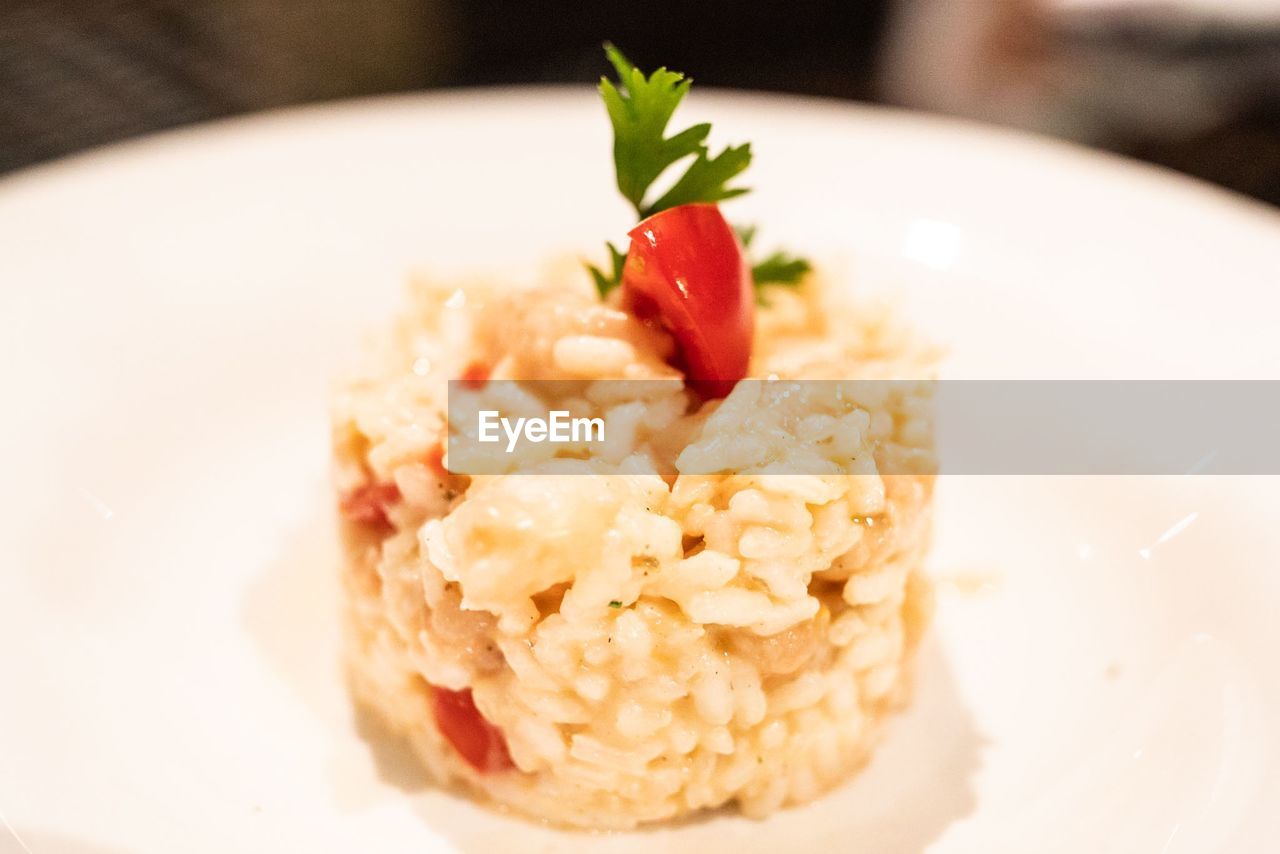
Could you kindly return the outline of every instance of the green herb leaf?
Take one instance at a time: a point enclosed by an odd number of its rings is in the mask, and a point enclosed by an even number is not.
[[[790,255],[782,251],[777,251],[753,266],[753,277],[757,286],[765,284],[778,284],[796,286],[812,268],[810,263],[805,259]]]
[[[665,137],[666,127],[674,111],[690,88],[691,82],[679,73],[660,68],[647,77],[611,44],[605,43],[605,52],[618,74],[618,85],[605,78],[601,79],[599,89],[614,130],[614,154],[618,189],[640,213],[643,209],[642,201],[651,184],[672,164],[705,148],[705,139],[711,127],[705,124],[697,125],[669,138]]]
[[[610,292],[621,284],[622,273],[627,253],[619,251],[611,242],[606,242],[610,257],[611,272],[607,275],[599,268],[589,263],[585,265],[593,278],[602,299]]]
[[[671,189],[641,212],[642,217],[673,207],[694,202],[713,203],[739,196],[749,192],[748,188],[730,188],[726,184],[749,166],[752,157],[750,143],[737,146],[730,146],[714,157],[708,157],[705,150],[690,164],[687,171]]]
[[[622,602],[618,600],[613,600],[609,602],[609,607],[616,609],[621,608]]]
[[[747,189],[727,187],[728,182],[743,171],[751,161],[750,145],[730,146],[714,157],[709,156],[706,141],[711,126],[705,123],[694,125],[670,137],[665,136],[668,124],[675,110],[689,90],[692,81],[680,73],[661,68],[647,76],[637,68],[612,44],[605,43],[605,53],[618,74],[618,83],[602,77],[599,88],[614,130],[614,157],[618,189],[642,218],[676,205],[698,202],[717,202],[743,194]],[[644,199],[655,180],[676,162],[690,156],[695,158],[683,175],[656,201],[646,204]]]
[[[791,255],[784,251],[776,251],[753,265],[752,270],[757,296],[757,303],[761,305],[768,304],[761,295],[762,286],[770,284],[796,287],[812,269],[810,262],[806,259]],[[745,250],[749,249],[757,232],[757,227],[753,224],[738,224],[733,226]]]

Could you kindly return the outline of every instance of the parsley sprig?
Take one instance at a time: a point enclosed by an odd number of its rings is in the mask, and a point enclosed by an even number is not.
[[[670,137],[665,136],[669,121],[693,83],[681,73],[661,68],[647,76],[637,68],[612,44],[605,43],[605,53],[618,74],[618,84],[602,77],[599,88],[614,130],[614,155],[618,189],[633,206],[640,220],[677,205],[698,202],[716,202],[742,195],[748,189],[729,187],[728,183],[748,166],[751,160],[750,143],[728,147],[713,157],[706,142],[711,129],[710,123],[696,124]],[[644,200],[652,185],[670,166],[692,155],[693,159],[681,177],[659,198],[646,204]]]
[[[763,295],[761,285],[772,284],[793,287],[797,286],[812,269],[810,262],[803,258],[778,250],[753,265],[752,270],[755,287],[757,304],[768,305]],[[757,230],[756,225],[738,225],[735,229],[744,248],[750,249]]]
[[[812,268],[810,262],[803,258],[791,255],[783,251],[776,251],[753,266],[753,273],[756,284],[774,284],[797,285]]]
[[[593,279],[602,298],[608,294],[611,290],[621,284],[622,275],[626,257],[626,253],[617,249],[612,242],[605,242],[610,255],[610,272],[606,273],[598,267],[589,263],[586,266]]]
[[[681,73],[661,68],[646,76],[614,46],[606,42],[604,49],[619,78],[616,83],[603,76],[598,86],[614,131],[614,156],[617,187],[642,219],[669,208],[692,203],[714,203],[738,197],[750,189],[729,184],[750,165],[752,154],[749,143],[728,146],[713,156],[706,140],[712,127],[707,123],[700,123],[667,137],[667,128],[675,111],[693,83]],[[752,267],[757,290],[763,284],[797,285],[811,268],[806,260],[777,251]],[[626,255],[609,242],[609,271],[587,264],[602,297],[620,284]],[[693,158],[667,191],[648,201],[653,183],[676,163]],[[749,245],[755,227],[739,228],[744,247]]]

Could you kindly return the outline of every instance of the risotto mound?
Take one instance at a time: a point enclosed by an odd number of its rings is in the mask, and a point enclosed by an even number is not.
[[[556,282],[520,289],[414,283],[408,308],[391,331],[379,336],[366,365],[338,390],[333,407],[335,473],[345,545],[349,670],[355,697],[410,742],[432,774],[534,818],[586,828],[624,828],[733,802],[751,817],[808,800],[846,778],[863,762],[887,714],[906,699],[911,659],[932,601],[921,568],[928,542],[934,464],[925,383],[836,406],[818,393],[768,400],[770,385],[791,378],[844,380],[919,377],[928,371],[909,338],[882,314],[854,311],[813,277],[799,290],[773,290],[755,316],[749,375],[721,400],[704,398],[672,367],[675,345],[669,333],[591,292],[585,281],[561,275]],[[567,408],[584,406],[612,427],[601,450],[562,457],[548,450],[519,472],[466,476],[449,471],[448,379],[461,377],[479,398],[503,380],[554,380]],[[711,426],[737,412],[780,413],[782,429],[761,431],[744,458],[707,439]],[[795,424],[857,445],[829,452],[832,442],[796,440]],[[826,467],[787,472],[788,455],[817,452]],[[668,381],[619,387],[618,379]]]

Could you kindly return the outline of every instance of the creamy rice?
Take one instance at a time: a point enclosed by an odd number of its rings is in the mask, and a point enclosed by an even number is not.
[[[836,407],[822,392],[770,400],[771,383],[742,383],[728,398],[688,412],[690,395],[669,360],[674,346],[665,334],[602,302],[575,276],[531,288],[413,284],[409,309],[374,345],[368,365],[338,391],[333,409],[336,485],[344,507],[351,680],[358,700],[405,736],[434,774],[530,816],[568,825],[619,829],[732,802],[754,817],[809,799],[848,777],[866,757],[885,715],[905,700],[910,657],[926,622],[931,600],[920,569],[928,539],[934,457],[925,386],[865,395],[854,409]],[[492,379],[565,380],[563,405],[605,418],[607,442],[585,459],[563,460],[552,445],[539,445],[519,460],[521,474],[453,475],[441,467],[448,381],[476,365]],[[909,338],[882,313],[846,305],[813,280],[798,292],[777,289],[757,315],[752,377],[845,380],[924,377],[929,369]],[[432,714],[435,689],[470,691],[476,707],[503,739],[511,765],[480,772],[441,733]],[[519,409],[511,383],[476,387],[470,405]],[[741,474],[661,476],[664,465],[678,471],[734,470]],[[818,467],[785,475],[798,459]],[[746,451],[733,430],[757,438]],[[620,385],[618,379],[668,381]]]

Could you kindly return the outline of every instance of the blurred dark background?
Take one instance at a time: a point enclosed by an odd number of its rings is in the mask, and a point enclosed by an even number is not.
[[[461,0],[0,0],[0,173],[161,128],[283,105],[378,93],[479,85],[594,81],[604,69],[599,42],[610,37],[644,67],[664,64],[691,74],[703,85],[796,92],[927,109],[1043,131],[1161,163],[1280,205],[1280,0],[809,0],[803,3],[699,2],[630,4]]]

